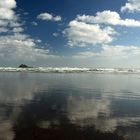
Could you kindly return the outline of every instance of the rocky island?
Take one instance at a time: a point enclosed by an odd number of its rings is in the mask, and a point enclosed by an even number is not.
[[[20,67],[18,68],[32,68],[24,64],[22,64],[18,66]]]

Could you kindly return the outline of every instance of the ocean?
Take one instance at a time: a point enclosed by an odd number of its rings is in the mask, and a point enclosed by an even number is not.
[[[1,68],[0,77],[0,140],[140,140],[140,76],[138,70],[122,69],[93,69],[88,69],[80,70],[74,67],[72,70],[60,69],[58,68],[53,71],[49,69],[42,71],[23,69],[14,70],[11,68],[7,68],[8,70]]]

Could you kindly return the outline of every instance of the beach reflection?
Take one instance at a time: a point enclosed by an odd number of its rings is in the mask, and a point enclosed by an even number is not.
[[[119,82],[119,75],[112,75],[109,77],[97,75],[83,74],[82,75],[78,74],[73,75],[69,74],[34,74],[32,73],[24,75],[20,73],[1,73],[0,78],[0,140],[38,140],[42,139],[53,140],[59,139],[64,140],[75,140],[79,139],[82,140],[105,139],[110,140],[115,139],[119,140],[124,139],[140,139],[139,133],[140,127],[140,116],[139,107],[140,107],[139,98],[138,88],[135,83],[136,88],[132,92],[132,89],[127,88],[127,91],[123,82],[130,77],[123,77],[124,81]],[[126,84],[130,84],[132,88],[132,82]],[[112,86],[108,87],[111,82]],[[110,83],[104,82],[108,80]],[[117,86],[114,85],[118,82]]]

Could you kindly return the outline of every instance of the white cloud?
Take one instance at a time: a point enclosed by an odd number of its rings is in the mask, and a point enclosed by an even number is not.
[[[61,21],[62,20],[61,16],[56,16],[55,18],[54,16],[54,21]]]
[[[22,27],[19,26],[21,26],[19,22],[18,24],[18,21],[19,17],[15,14],[14,9],[15,7],[16,9],[16,1],[14,0],[1,0],[0,3],[0,8],[1,6],[0,11],[0,33],[3,32],[9,32],[7,31],[14,32],[19,32],[23,31]],[[16,28],[13,28],[14,27]]]
[[[127,4],[126,2],[125,6],[122,6],[121,9],[122,12],[126,11],[130,12],[134,12],[138,11],[139,13],[140,9],[140,0],[127,0]]]
[[[44,50],[36,48],[34,47],[36,47],[35,40],[31,39],[29,36],[20,34],[14,34],[16,35],[1,36],[0,39],[0,56],[1,60],[3,58],[7,60],[9,59],[12,60],[19,60],[34,61],[34,60],[42,58],[54,57],[56,56],[50,55],[49,54],[49,50]]]
[[[31,23],[31,24],[35,26],[38,26],[38,23],[34,21]]]
[[[1,6],[0,11],[0,19],[11,20],[13,20],[15,18],[14,14],[15,14],[13,10],[13,8],[17,7],[16,6],[16,4],[15,0],[1,0],[0,3],[0,8]]]
[[[120,15],[117,12],[108,10],[107,11],[99,12],[96,13],[96,16],[84,15],[80,16],[79,14],[77,17],[77,21],[81,21],[86,23],[95,24],[95,23],[102,24],[117,25],[131,27],[140,27],[140,21],[139,21],[132,19],[121,19]]]
[[[38,43],[41,43],[43,41],[39,39],[35,41]]]
[[[138,46],[126,46],[120,45],[112,46],[106,45],[102,47],[103,51],[102,49],[101,56],[111,56],[111,57],[115,56],[122,57],[126,57],[132,55],[130,56],[135,55],[136,55],[140,54],[140,47]]]
[[[16,1],[14,0],[1,0],[0,3],[0,7],[10,9],[12,9],[16,7]]]
[[[58,37],[60,35],[57,33],[53,33],[54,38],[55,37]]]
[[[38,19],[49,21],[53,21],[57,22],[62,20],[61,16],[53,16],[53,15],[46,12],[47,13],[42,13],[37,16]]]
[[[83,58],[98,57],[111,57],[126,58],[130,56],[135,56],[140,55],[140,47],[138,46],[129,46],[117,45],[113,46],[109,45],[103,45],[102,48],[103,49],[99,52],[89,51],[81,52],[74,56],[72,57],[77,58]]]
[[[51,14],[47,13],[42,13],[36,17],[39,19],[44,20],[53,20],[53,16]]]
[[[14,27],[13,30],[14,33],[19,33],[24,31],[23,28],[19,27]]]
[[[0,19],[0,27],[3,26],[7,26],[8,24],[9,23],[5,20]]]
[[[70,47],[79,46],[86,46],[100,44],[107,44],[112,42],[114,38],[114,34],[117,33],[113,28],[112,26],[116,26],[135,27],[140,27],[140,21],[133,19],[122,19],[118,13],[114,11],[107,10],[102,12],[97,12],[95,16],[85,15],[78,15],[75,20],[70,21],[69,25],[68,26],[64,31],[64,35],[68,38],[68,44]]]
[[[5,32],[9,31],[4,27],[0,27],[0,33]]]
[[[14,12],[13,11],[9,9],[1,8],[0,11],[0,19],[8,19],[9,20],[14,18]]]
[[[112,41],[113,39],[112,35],[113,36],[116,33],[113,28],[109,27],[101,28],[97,23],[96,25],[92,24],[92,25],[87,23],[81,22],[74,20],[70,22],[67,29],[65,29],[63,33],[64,33],[66,37],[67,35],[68,40],[68,44],[70,47],[79,46],[93,45],[97,44],[108,43]]]
[[[38,40],[35,40],[33,39],[29,36],[23,33],[24,29],[22,22],[20,19],[19,15],[17,15],[14,11],[15,6],[16,8],[16,1],[14,0],[0,0],[0,33],[1,33],[5,32],[4,36],[2,33],[0,36],[0,57],[1,61],[5,62],[5,61],[9,62],[26,61],[28,62],[33,61],[38,59],[42,60],[46,60],[48,58],[57,57],[55,56],[50,54],[48,49],[39,49],[37,46],[38,43],[42,41]],[[7,32],[8,34],[5,33]]]
[[[9,27],[12,28],[16,27],[20,27],[24,24],[17,22],[19,21],[13,21],[15,22],[11,21],[7,21],[9,22]]]

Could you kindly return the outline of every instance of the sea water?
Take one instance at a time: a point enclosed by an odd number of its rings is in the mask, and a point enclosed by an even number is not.
[[[32,73],[25,71],[19,72],[0,72],[0,140],[139,140],[140,138],[140,75],[137,73],[104,73],[84,72],[80,73],[76,72],[70,73]]]

